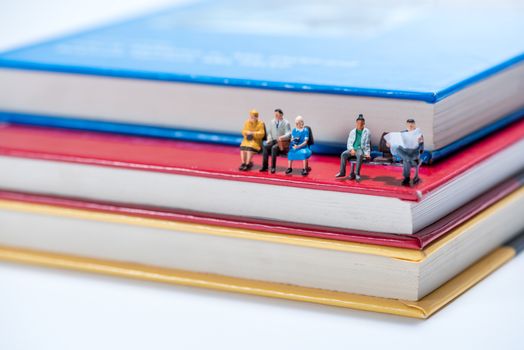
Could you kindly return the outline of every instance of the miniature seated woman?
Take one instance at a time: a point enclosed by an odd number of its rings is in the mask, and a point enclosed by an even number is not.
[[[252,159],[253,155],[261,150],[262,144],[265,134],[265,127],[263,122],[258,119],[258,112],[255,110],[251,110],[249,118],[245,123],[242,131],[243,139],[240,146],[241,165],[239,168],[240,171],[245,171],[250,170],[253,166]]]
[[[290,148],[288,154],[288,168],[285,172],[285,174],[290,174],[292,171],[292,164],[294,160],[303,160],[303,169],[301,173],[304,176],[308,175],[310,169],[308,166],[308,159],[311,157],[312,153],[310,149],[309,144],[310,135],[309,128],[304,126],[304,121],[302,116],[298,116],[295,120],[295,125],[296,127],[292,130],[290,144]]]

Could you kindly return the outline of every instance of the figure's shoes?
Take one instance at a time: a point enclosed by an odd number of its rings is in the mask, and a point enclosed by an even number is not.
[[[346,174],[344,173],[338,173],[334,176],[337,178],[341,178],[346,177]]]
[[[285,174],[291,174],[293,170],[292,168],[288,168],[285,170]]]
[[[355,179],[358,183],[359,181],[360,183],[361,177],[360,175],[356,175],[355,178]]]
[[[272,167],[270,170],[271,174],[274,174],[276,170],[275,167]]]
[[[267,167],[263,167],[258,171],[263,172],[267,172],[268,170],[268,168]]]
[[[420,182],[420,178],[418,176],[413,178],[413,183],[414,185]]]
[[[409,186],[410,182],[410,178],[409,177],[405,177],[401,183],[401,185],[405,186]]]
[[[246,165],[246,169],[244,170],[249,170],[253,167],[253,163],[251,162]]]
[[[303,168],[305,169],[302,169],[301,175],[303,176],[307,176],[309,172],[308,172],[307,168]]]
[[[306,168],[308,173],[311,172],[312,168],[308,166],[307,168]]]
[[[350,180],[354,180],[356,177],[357,176],[353,173],[351,173],[349,178]]]
[[[243,163],[239,168],[240,171],[245,171],[246,169],[246,164]]]

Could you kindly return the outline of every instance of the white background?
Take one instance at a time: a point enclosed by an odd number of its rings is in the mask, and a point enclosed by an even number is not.
[[[237,349],[309,349],[412,348],[445,350],[458,348],[469,349],[522,349],[520,342],[524,328],[524,256],[519,256],[428,320],[424,321],[317,305],[136,281],[4,263],[0,263],[0,350],[21,349],[142,349],[230,348]],[[112,19],[135,14],[167,4],[166,0],[62,1],[0,0],[0,50],[105,22]]]

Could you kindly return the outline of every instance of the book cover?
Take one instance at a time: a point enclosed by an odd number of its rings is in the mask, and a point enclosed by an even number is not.
[[[0,120],[19,123],[234,145],[240,142],[232,116],[241,114],[254,107],[264,108],[264,117],[278,107],[297,115],[311,113],[316,124],[335,115],[338,122],[317,129],[315,152],[329,154],[341,153],[348,133],[336,128],[364,109],[372,129],[372,141],[377,145],[382,131],[395,131],[411,114],[425,122],[427,149],[423,160],[440,159],[521,117],[524,113],[514,114],[523,107],[514,91],[520,90],[524,46],[517,33],[523,30],[520,18],[511,6],[494,8],[447,3],[423,3],[411,1],[393,6],[385,2],[378,2],[364,7],[340,1],[317,2],[307,1],[284,3],[221,1],[194,1],[147,15],[16,49],[0,54],[0,70],[9,76],[13,71],[32,76],[51,74],[51,80],[42,82],[43,86],[29,82],[12,81],[4,75],[1,90],[17,92],[12,96],[4,97]],[[433,135],[448,129],[430,121],[438,114],[437,103],[475,84],[504,74],[509,81],[483,88],[495,94],[480,97],[478,91],[471,92],[457,104],[459,109],[472,106],[465,118],[489,119],[491,123],[466,124],[468,128],[447,138],[433,140]],[[216,90],[199,95],[190,92],[197,88],[249,92],[249,96],[213,100]],[[97,91],[109,80],[117,84],[98,97],[86,97],[85,85]],[[179,90],[158,94],[152,90],[155,83],[164,87],[182,84]],[[56,83],[67,76],[91,80],[87,83]],[[204,120],[214,112],[224,122],[207,124]],[[344,96],[362,97],[360,102],[354,100],[332,103]],[[309,104],[290,102],[295,96],[305,96]],[[381,107],[368,97],[383,99],[391,103]],[[199,109],[201,99],[207,100],[206,106],[221,106],[203,110]],[[27,99],[28,86],[37,86],[31,99]],[[289,92],[276,101],[274,93]],[[136,83],[147,86],[138,94]],[[513,96],[495,96],[501,90]],[[245,101],[257,101],[245,109]],[[262,91],[271,95],[257,99]],[[148,93],[161,98],[149,100]],[[53,86],[52,100],[47,86]],[[119,90],[127,84],[132,85],[128,90]],[[181,98],[170,104],[173,95]],[[479,115],[489,109],[488,117]],[[233,109],[243,100],[242,108]],[[315,98],[326,101],[320,105]],[[139,101],[133,107],[129,101]],[[455,110],[444,105],[443,110]],[[359,104],[368,101],[365,108]]]
[[[518,254],[524,249],[524,234],[521,234],[484,257],[438,288],[418,301],[382,298],[310,288],[209,274],[147,266],[136,264],[111,261],[9,247],[0,246],[0,260],[5,261],[108,275],[120,277],[137,279],[160,283],[165,283],[213,289],[223,291],[279,298],[296,301],[309,302],[332,306],[342,307],[424,319],[428,318]]]
[[[430,294],[418,301],[411,301],[367,296],[280,284],[233,278],[222,276],[169,269],[153,268],[135,264],[116,263],[111,261],[106,261],[4,247],[0,247],[0,260],[11,262],[108,275],[112,276],[144,280],[152,282],[173,284],[212,289],[222,291],[255,295],[348,308],[359,310],[377,312],[422,319],[427,319],[514,257],[521,251],[509,244],[494,251]],[[519,245],[523,241],[521,235]]]
[[[215,218],[192,217],[188,215],[170,215],[169,213],[148,211],[132,208],[113,208],[109,205],[103,205],[99,203],[85,202],[64,199],[4,192],[0,193],[0,209],[31,214],[46,215],[94,221],[107,222],[168,230],[262,241],[295,245],[309,247],[375,255],[415,262],[420,262],[451,241],[458,237],[473,225],[481,223],[492,215],[519,201],[524,195],[524,188],[520,187],[486,208],[478,208],[477,212],[457,221],[451,220],[447,223],[450,225],[437,235],[426,238],[424,249],[412,249],[412,247],[400,247],[392,245],[373,243],[382,243],[379,236],[376,242],[361,242],[348,240],[332,239],[327,235],[320,237],[296,234],[298,231],[280,232],[271,230],[271,226],[258,230],[260,225],[256,226],[249,223],[235,226],[226,224],[222,221],[212,222]]]
[[[166,140],[151,139],[126,136],[4,124],[0,126],[0,156],[17,157],[130,169],[218,179],[230,181],[238,181],[292,187],[390,197],[411,201],[418,201],[480,163],[485,162],[510,146],[522,141],[524,137],[524,119],[464,149],[460,149],[445,161],[420,168],[421,183],[411,187],[401,186],[402,174],[402,167],[383,165],[363,165],[361,182],[336,179],[335,174],[339,171],[340,157],[313,155],[309,163],[313,170],[308,176],[284,175],[287,159],[279,158],[277,174],[261,173],[257,171],[238,172],[239,150],[233,147]],[[254,157],[254,163],[260,164],[260,158]],[[515,161],[516,166],[522,160],[516,156]]]
[[[215,131],[195,130],[154,125],[145,125],[104,120],[94,120],[76,117],[14,112],[14,111],[0,111],[0,122],[17,124],[21,125],[51,127],[57,128],[119,134],[126,135],[193,142],[234,146],[239,145],[242,141],[242,135]],[[520,109],[514,112],[504,116],[496,121],[473,132],[441,148],[433,150],[424,150],[421,158],[426,165],[443,159],[489,135],[498,131],[519,120],[524,118],[524,109]],[[321,142],[311,146],[315,153],[320,154],[333,155],[345,151],[345,146],[340,144]],[[376,145],[372,145],[372,157],[383,155]]]
[[[269,220],[236,217],[216,214],[205,214],[188,211],[153,207],[137,206],[53,196],[49,196],[0,190],[0,208],[5,207],[9,208],[21,204],[20,208],[31,208],[23,203],[38,205],[57,209],[86,210],[96,213],[102,213],[132,217],[150,219],[183,224],[196,224],[206,228],[212,232],[214,227],[221,231],[236,230],[243,230],[254,231],[276,235],[317,238],[337,241],[358,243],[417,250],[421,250],[483,211],[519,190],[524,184],[524,174],[504,182],[479,197],[427,227],[411,235],[392,234],[376,232],[330,228]]]
[[[524,60],[524,46],[520,34],[524,29],[520,14],[509,7],[494,8],[446,3],[439,6],[429,3],[412,1],[396,6],[379,2],[369,6],[336,1],[323,2],[307,1],[284,3],[276,1],[266,2],[244,2],[236,0],[194,1],[144,16],[7,52],[0,56],[0,67],[18,68],[168,81],[174,81],[302,92],[315,92],[418,100],[434,103],[473,83]],[[464,13],[469,16],[464,26]]]

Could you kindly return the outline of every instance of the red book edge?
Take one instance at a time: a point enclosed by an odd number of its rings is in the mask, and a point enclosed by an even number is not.
[[[142,138],[127,136],[46,128],[9,125],[0,125],[0,155],[123,168],[229,180],[259,183],[280,186],[289,186],[319,190],[343,192],[393,197],[405,200],[418,201],[426,194],[445,184],[477,164],[488,161],[499,152],[524,138],[524,120],[521,120],[470,146],[443,161],[421,168],[421,182],[414,187],[405,187],[400,185],[402,169],[394,166],[364,165],[361,182],[336,180],[334,176],[339,170],[339,157],[315,155],[309,161],[314,170],[307,177],[298,175],[289,176],[283,175],[281,169],[275,174],[260,173],[257,171],[261,156],[256,156],[257,167],[252,172],[238,172],[239,157],[237,148],[225,146]],[[280,158],[280,166],[287,161]]]
[[[87,210],[99,212],[120,214],[188,223],[246,229],[258,231],[344,241],[394,247],[421,250],[453,229],[521,187],[524,183],[516,176],[486,192],[464,206],[414,234],[408,235],[381,233],[357,230],[349,230],[268,220],[264,220],[223,215],[200,213],[190,211],[140,206],[110,202],[105,202],[55,196],[40,195],[4,190],[0,190],[0,199],[37,204],[41,204],[67,208]]]

